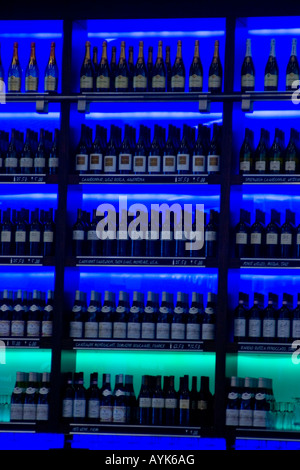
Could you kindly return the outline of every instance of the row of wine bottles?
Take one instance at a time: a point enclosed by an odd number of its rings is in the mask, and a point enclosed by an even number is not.
[[[271,210],[270,221],[266,226],[265,213],[259,209],[256,209],[255,219],[252,226],[250,222],[250,213],[242,208],[240,211],[240,220],[235,229],[235,245],[236,257],[241,258],[299,258],[300,254],[300,225],[295,226],[295,213],[287,209],[284,223],[281,225],[280,213],[274,209]]]
[[[7,82],[3,65],[0,57],[0,91],[15,92],[22,92],[22,67],[19,60],[18,49],[18,42],[14,42],[13,49],[13,55],[11,63],[8,69]],[[39,84],[40,74],[36,56],[36,46],[35,42],[31,42],[30,55],[29,60],[25,72],[25,92],[39,92]],[[44,91],[52,94],[57,93],[59,73],[55,55],[55,42],[51,42],[50,53],[49,59],[44,72]]]
[[[198,125],[198,135],[195,137],[195,128],[183,123],[182,132],[179,127],[169,124],[167,137],[165,128],[156,123],[152,139],[151,138],[151,129],[141,123],[139,130],[139,136],[136,142],[136,129],[125,123],[123,137],[121,128],[111,124],[110,129],[110,135],[107,139],[107,128],[97,125],[94,140],[92,136],[92,129],[82,123],[81,130],[81,136],[76,150],[75,161],[75,173],[110,174],[184,174],[191,173],[196,174],[203,173],[216,174],[220,172],[221,138],[222,127],[214,122],[212,137],[210,137],[210,130],[208,126]]]
[[[76,422],[81,422],[152,425],[161,426],[211,426],[213,419],[213,396],[209,388],[209,377],[201,375],[200,389],[198,389],[198,377],[193,375],[191,390],[189,386],[189,375],[179,378],[180,384],[179,389],[175,391],[175,376],[159,376],[143,375],[139,394],[135,393],[133,385],[134,376],[119,374],[115,376],[115,385],[113,390],[111,382],[111,374],[103,374],[102,387],[98,386],[98,372],[90,373],[90,385],[88,389],[84,386],[84,372],[76,372],[73,379],[72,373],[67,374],[65,388],[63,392],[62,409],[62,419],[67,420],[72,420]]]
[[[277,60],[275,47],[276,43],[275,39],[271,39],[269,56],[265,67],[264,76],[264,91],[277,91],[278,89],[279,68]],[[255,87],[255,69],[251,49],[251,39],[247,39],[246,44],[246,52],[241,71],[241,92],[254,91]],[[286,90],[290,90],[299,88],[297,81],[294,85],[295,80],[299,80],[300,71],[297,56],[297,39],[293,38],[292,41],[291,53],[286,68]]]
[[[30,210],[22,208],[19,210],[9,208],[2,211],[2,220],[0,212],[0,239],[1,255],[6,256],[12,255],[23,256],[27,255],[34,256],[53,256],[55,245],[55,221],[52,207],[48,210],[38,209]]]
[[[297,306],[293,309],[293,296],[284,292],[281,307],[278,304],[278,295],[273,293],[268,293],[268,302],[266,306],[264,304],[264,294],[254,293],[253,305],[249,309],[249,297],[246,293],[239,292],[239,302],[234,312],[234,341],[252,341],[257,342],[261,341],[268,342],[291,342],[300,338],[300,296],[298,293]]]
[[[97,209],[93,210],[92,218],[89,212],[78,208],[76,221],[72,227],[72,247],[74,256],[125,256],[138,257],[142,256],[151,257],[195,257],[204,256],[208,258],[216,258],[218,243],[218,223],[219,213],[212,209],[210,210],[209,221],[204,224],[202,237],[203,243],[200,249],[191,242],[197,236],[201,237],[196,224],[196,213],[191,227],[186,226],[179,232],[174,221],[174,214],[170,212],[170,223],[167,227],[161,211],[157,215],[157,226],[152,217],[154,210],[151,214],[152,224],[149,215],[144,213],[138,224],[137,219],[133,216],[122,213],[120,220],[117,213],[115,223],[110,225],[108,231],[101,218],[97,216]],[[137,225],[133,228],[132,222]],[[186,246],[189,241],[191,246]]]
[[[162,292],[160,302],[158,294],[151,291],[147,292],[147,299],[145,304],[143,293],[134,290],[131,306],[129,292],[119,291],[118,305],[116,305],[115,294],[109,291],[105,291],[103,305],[101,301],[101,297],[98,292],[92,291],[89,306],[87,306],[86,292],[76,291],[74,304],[71,313],[69,334],[71,338],[131,339],[170,340],[189,340],[194,341],[215,339],[216,294],[208,292],[205,310],[203,304],[203,295],[193,291],[191,300],[184,292],[178,292],[174,306],[173,295],[167,292]]]
[[[44,129],[40,129],[39,134],[33,129],[27,128],[25,134],[13,128],[10,135],[5,131],[0,131],[0,173],[11,174],[57,174],[59,162],[59,130],[55,129],[54,133]]]
[[[103,41],[101,58],[98,63],[98,47],[93,47],[93,57],[91,57],[91,42],[85,41],[85,54],[80,73],[80,92],[108,92],[112,91],[121,92],[163,92],[167,91],[178,92],[185,92],[186,72],[182,54],[182,41],[178,39],[176,57],[173,65],[171,65],[170,46],[166,46],[165,60],[163,56],[163,43],[160,39],[158,43],[157,59],[153,62],[153,47],[149,46],[147,64],[144,55],[144,41],[139,41],[138,59],[135,63],[133,46],[129,46],[128,60],[126,57],[126,41],[121,41],[119,62],[116,58],[116,46],[112,47],[110,64],[108,60],[107,41]],[[188,81],[188,91],[193,92],[201,92],[203,88],[203,68],[199,53],[199,40],[195,40],[193,60],[189,68]],[[219,54],[219,41],[215,40],[214,51],[208,74],[208,90],[212,93],[220,93],[222,89],[223,70]]]
[[[12,393],[10,407],[10,421],[13,422],[18,421],[33,422],[48,421],[49,415],[49,405],[50,383],[50,373],[46,372],[41,373],[35,372],[17,372],[15,386]]]
[[[226,414],[226,425],[237,427],[251,427],[263,429],[274,427],[274,412],[276,400],[274,396],[272,379],[262,377],[258,378],[248,377],[243,378],[232,376],[230,381],[230,385],[227,397]]]
[[[0,306],[0,336],[5,338],[10,337],[16,337],[20,338],[29,337],[52,337],[53,327],[54,299],[54,291],[48,290],[46,299],[46,293],[38,290],[28,291],[19,290],[15,292],[5,289],[1,295]]]
[[[254,148],[254,132],[246,127],[244,140],[240,150],[240,174],[246,174],[250,173],[259,174],[295,174],[300,172],[300,147],[299,132],[293,128],[290,129],[290,136],[288,144],[285,146],[285,136],[283,131],[278,128],[275,129],[274,140],[270,146],[270,134],[266,129],[262,128],[260,132],[260,139],[256,148]]]

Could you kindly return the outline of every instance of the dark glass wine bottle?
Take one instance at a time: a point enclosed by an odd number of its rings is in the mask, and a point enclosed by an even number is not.
[[[128,51],[128,62],[129,78],[128,91],[131,92],[133,91],[133,80],[135,68],[134,59],[134,48],[133,46],[129,46]]]
[[[195,40],[194,53],[193,61],[192,61],[189,72],[189,91],[192,92],[201,92],[203,88],[203,69],[199,53],[199,40]]]
[[[232,376],[230,380],[230,385],[227,396],[226,411],[226,415],[225,422],[226,426],[230,426],[237,427],[239,420],[239,413],[241,396],[240,391],[240,381],[238,377]]]
[[[74,372],[74,392],[73,413],[73,417],[75,422],[82,422],[85,420],[86,416],[87,396],[87,392],[84,386],[84,380],[82,372]]]
[[[110,136],[104,158],[104,173],[111,174],[115,174],[117,173],[117,169],[118,157],[119,153],[117,143],[117,128],[113,123],[110,127]]]
[[[165,425],[168,426],[174,426],[177,424],[178,420],[178,397],[174,387],[174,380],[175,380],[174,376],[169,376],[168,381],[168,386],[165,393]]]
[[[220,60],[219,51],[219,42],[220,41],[216,40],[214,46],[214,53],[212,61],[209,69],[208,86],[208,91],[215,94],[221,93],[222,89],[222,80],[223,72],[222,65]]]
[[[243,387],[241,393],[239,419],[238,425],[242,427],[252,427],[253,423],[254,398],[255,396],[253,384],[253,378],[245,377]]]
[[[203,318],[204,311],[203,304],[203,294],[199,294],[198,292],[192,292],[192,300],[187,317],[186,332],[186,339],[190,341],[197,341],[201,340],[201,329]]]
[[[148,73],[144,57],[144,43],[143,41],[139,41],[139,49],[137,61],[135,65],[134,73],[133,78],[133,90],[136,92],[146,92],[148,87]]]
[[[275,130],[274,140],[270,149],[269,154],[269,163],[268,172],[271,174],[278,174],[283,173],[284,169],[284,160],[282,136],[282,132],[277,128]]]
[[[22,69],[19,61],[18,52],[18,42],[14,42],[13,49],[13,57],[8,72],[8,92],[15,92],[20,93],[21,89]]]
[[[141,339],[155,339],[156,333],[156,317],[157,313],[155,309],[154,293],[150,291],[147,294],[147,300],[146,305],[142,314],[141,322],[142,320],[141,329]]]
[[[109,291],[105,291],[103,304],[99,313],[99,326],[98,337],[102,339],[111,339],[112,337],[113,325],[112,321],[113,319],[112,315],[113,315],[114,308],[113,293]]]
[[[275,46],[275,39],[271,39],[270,48],[270,52],[268,60],[265,68],[264,83],[264,90],[267,91],[277,91],[278,89],[278,82],[279,70],[276,57]]]
[[[51,42],[50,55],[45,71],[44,78],[44,91],[50,94],[54,94],[57,93],[58,89],[58,84],[59,74],[55,53],[55,42]]]
[[[33,290],[32,299],[30,302],[29,308],[27,313],[26,332],[26,336],[29,337],[39,337],[41,332],[41,311],[40,307],[39,294],[38,290]]]
[[[45,218],[42,237],[43,236],[42,240],[43,244],[43,256],[54,256],[55,248],[55,223],[53,220],[53,210],[52,208],[50,209],[45,214]]]
[[[36,153],[34,157],[34,173],[37,174],[45,174],[46,170],[46,157],[47,155],[45,143],[45,131],[42,127],[40,130],[39,136],[39,140]]]
[[[255,71],[251,50],[251,39],[247,39],[246,44],[246,51],[244,60],[242,65],[241,74],[241,92],[244,93],[248,91],[254,91],[255,87]]]
[[[142,311],[140,299],[140,293],[134,290],[133,295],[133,299],[132,304],[130,308],[128,316],[127,333],[127,338],[130,339],[140,339],[141,337],[141,329]]]
[[[81,67],[80,74],[80,91],[81,93],[92,92],[94,89],[94,71],[93,64],[91,58],[91,45],[89,41],[86,41],[85,46],[85,54],[83,62]]]
[[[75,172],[81,174],[86,173],[88,169],[88,150],[86,138],[86,127],[83,123],[81,126],[81,133],[79,142],[76,150],[75,159]]]
[[[113,339],[126,339],[127,335],[127,325],[129,309],[128,300],[128,293],[124,291],[119,291],[119,298],[118,305],[113,314]]]
[[[83,333],[85,314],[85,307],[83,304],[81,297],[81,293],[78,289],[75,293],[75,298],[74,305],[73,305],[70,317],[69,334],[70,338],[81,338],[83,337]]]
[[[220,172],[221,158],[221,128],[218,124],[214,123],[213,126],[213,133],[208,152],[207,161],[207,170],[208,174],[217,174]]]
[[[171,91],[174,92],[184,92],[185,88],[185,68],[182,56],[182,44],[181,40],[177,40],[177,49],[176,58],[174,64],[172,68],[171,77]]]
[[[266,258],[279,258],[280,226],[280,215],[276,210],[271,210],[271,219],[269,223],[266,227]]]
[[[240,173],[242,174],[246,174],[253,173],[254,171],[253,150],[252,146],[253,138],[253,133],[250,129],[246,128],[245,131],[245,135],[244,140],[242,146],[240,150]]]
[[[190,424],[190,403],[191,399],[190,394],[188,383],[188,379],[189,379],[188,375],[183,376],[185,377],[180,377],[179,400],[179,423],[177,423],[181,426],[189,426]]]
[[[37,383],[37,373],[33,372],[29,372],[28,383],[24,394],[23,417],[23,421],[31,422],[36,421],[37,403],[38,396]]]
[[[292,341],[296,340],[294,339],[299,339],[300,331],[300,293],[298,293],[297,298],[297,303],[295,308],[292,312],[292,320],[291,331]]]
[[[268,304],[262,313],[262,339],[266,342],[274,342],[276,335],[276,318],[277,314],[276,309],[274,304],[276,300],[276,296],[270,292],[268,295]]]
[[[53,333],[53,327],[54,305],[54,293],[52,290],[48,290],[47,295],[47,302],[43,309],[41,323],[41,336],[44,337],[52,337]]]
[[[207,303],[204,312],[202,324],[202,334],[201,339],[207,341],[214,341],[215,339],[215,334],[216,312],[216,302],[214,293],[208,292],[207,297]]]
[[[165,64],[166,66],[166,88],[167,92],[171,91],[171,78],[172,74],[171,57],[170,46],[166,46]]]
[[[6,174],[14,174],[18,172],[19,162],[17,146],[17,140],[16,138],[17,134],[15,129],[13,128],[11,131],[11,135],[10,140],[7,151],[6,156],[4,161],[5,171]]]
[[[87,418],[88,422],[93,423],[98,423],[100,416],[100,393],[98,385],[98,372],[94,372],[90,374],[90,385],[87,391]]]
[[[210,214],[209,221],[206,226],[205,229],[204,241],[205,255],[208,258],[216,258],[217,256],[218,238],[218,221],[217,212],[213,210],[210,210]]]
[[[197,416],[198,420],[197,424],[198,426],[207,428],[213,425],[213,407],[214,399],[212,393],[210,392],[209,381],[209,376],[201,376],[200,388],[199,392],[197,396]]]
[[[116,69],[115,78],[115,91],[118,92],[127,92],[129,88],[129,72],[125,54],[125,41],[121,41],[121,50],[118,64]]]
[[[100,299],[100,294],[93,290],[92,289],[90,297],[90,303],[88,307],[86,312],[86,316],[84,324],[84,338],[98,338],[98,334],[99,328],[98,324],[99,318],[99,313],[101,308]]]
[[[170,307],[170,302],[169,304],[168,298],[169,294],[163,290],[162,295],[161,304],[158,311],[156,329],[156,340],[170,340],[170,332],[172,320],[173,313]]]
[[[35,42],[31,42],[31,50],[29,62],[26,69],[25,76],[25,91],[28,92],[37,92],[38,90],[39,76],[39,71],[36,59],[36,55]]]
[[[73,416],[74,394],[74,389],[73,384],[72,373],[67,373],[64,378],[64,385],[62,393],[62,418],[64,422],[69,422],[71,421]]]
[[[41,256],[43,252],[42,247],[43,243],[42,235],[43,237],[42,229],[43,231],[42,226],[39,220],[38,209],[37,209],[31,212],[31,223],[29,229],[29,252],[30,256]]]
[[[262,322],[263,306],[264,308],[263,301],[263,296],[255,292],[254,295],[253,306],[249,309],[248,322],[248,340],[250,341],[257,342],[261,341],[262,333]]]
[[[151,401],[152,413],[152,425],[155,425],[160,426],[164,425],[164,417],[165,399],[163,391],[161,387],[161,376],[159,375],[155,378],[156,380],[156,384],[153,392]]]
[[[123,382],[123,374],[118,374],[115,378],[115,386],[113,394],[113,413],[112,417],[113,419],[113,423],[122,424],[126,424],[126,396],[124,387]]]
[[[10,421],[13,422],[22,421],[23,417],[24,394],[25,391],[24,386],[24,373],[19,371],[16,374],[16,380],[11,397],[10,408]]]
[[[254,165],[255,173],[258,174],[263,174],[267,172],[269,167],[269,132],[262,128],[261,130],[259,143],[254,153]]]
[[[14,337],[24,337],[25,333],[25,322],[26,320],[25,315],[25,311],[22,296],[22,290],[18,290],[15,296],[13,304],[13,308],[11,322],[11,336]]]
[[[150,379],[148,375],[142,375],[142,382],[140,390],[138,397],[138,424],[145,425],[150,425],[151,423],[152,408],[151,407],[151,394],[149,386]]]
[[[24,146],[22,150],[20,161],[20,173],[25,174],[29,174],[33,173],[33,154],[31,140],[31,131],[28,127],[26,130],[26,136]]]
[[[162,53],[163,42],[159,40],[158,45],[158,51],[155,63],[153,68],[152,75],[152,90],[150,91],[157,92],[165,92],[166,90],[166,69],[165,64],[163,58],[163,51]]]
[[[258,380],[258,383],[255,395],[254,403],[253,418],[253,428],[267,428],[268,424],[269,409],[270,409],[266,394],[266,384],[264,378],[260,377]]]
[[[261,211],[257,210],[255,220],[250,229],[250,256],[254,258],[260,258],[264,256],[265,246],[265,228],[262,222],[261,217]]]
[[[285,221],[281,227],[280,234],[280,257],[283,258],[292,258],[293,256],[294,242],[294,233],[295,231],[291,215],[292,213],[288,210],[286,210],[286,214]]]
[[[293,87],[293,85],[294,81],[299,80],[300,71],[297,56],[297,39],[293,38],[295,39],[292,39],[292,46],[291,53],[287,67],[286,72],[286,90],[291,90],[297,88],[299,88],[299,86]]]
[[[111,51],[110,71],[111,72],[110,89],[110,91],[115,91],[115,79],[117,67],[116,56],[116,46],[112,46]]]
[[[121,147],[119,155],[119,164],[118,166],[120,175],[121,174],[128,174],[132,173],[133,165],[132,150],[130,138],[130,126],[127,124],[125,124],[124,136]]]
[[[43,371],[42,375],[40,387],[38,389],[37,397],[36,420],[39,422],[47,422],[49,418],[50,391],[50,373],[44,372]]]
[[[11,333],[11,315],[13,308],[12,301],[10,293],[7,289],[4,289],[3,294],[0,305],[0,334],[1,338],[3,338],[10,337]]]
[[[186,336],[186,326],[187,316],[185,312],[184,305],[184,301],[183,296],[185,295],[181,292],[177,292],[177,298],[176,305],[174,309],[172,321],[171,326],[171,331],[170,338],[173,340],[185,340]]]
[[[284,159],[284,172],[287,174],[298,174],[299,172],[299,149],[298,145],[299,141],[299,133],[293,128],[291,128],[290,133],[290,137],[289,142],[285,150]]]
[[[152,92],[152,85],[153,67],[153,46],[149,46],[148,49],[147,68],[147,72],[148,82],[147,91]]]
[[[140,124],[139,133],[139,137],[135,150],[135,154],[133,157],[133,172],[136,174],[145,174],[147,170],[147,157],[148,153],[146,145],[146,127],[142,124]]]
[[[98,67],[96,81],[96,91],[99,92],[109,92],[111,89],[111,73],[108,61],[107,52],[107,41],[103,41],[102,46],[102,54],[100,62]]]
[[[235,309],[234,314],[234,324],[233,333],[234,341],[237,342],[244,341],[247,337],[248,333],[247,329],[248,321],[248,313],[247,309],[245,305],[245,295],[247,295],[241,292],[239,294],[239,300],[238,305]]]
[[[94,45],[93,50],[92,60],[94,71],[94,89],[96,89],[96,81],[98,74],[98,69],[99,65],[98,60],[98,47],[95,47]]]
[[[191,171],[191,150],[189,145],[188,134],[188,126],[185,124],[183,124],[183,132],[182,137],[178,151],[177,156],[177,166],[176,164],[178,174],[189,174]]]
[[[1,53],[0,55],[0,92],[1,94],[5,92],[5,79],[4,68],[2,62]]]
[[[174,126],[171,124],[169,124],[168,129],[168,138],[164,149],[162,169],[164,174],[174,174],[176,169],[176,151],[174,147]]]
[[[75,223],[72,228],[72,251],[74,256],[82,256],[85,252],[86,229],[83,219],[83,216],[82,209],[78,209],[77,212],[77,219]]]
[[[277,314],[276,331],[276,337],[279,343],[280,342],[290,343],[292,339],[291,333],[292,319],[291,302],[289,302],[289,294],[283,293],[282,307],[278,310]]]
[[[113,399],[111,385],[111,378],[110,374],[103,374],[102,385],[100,392],[100,423],[112,423],[113,419]]]

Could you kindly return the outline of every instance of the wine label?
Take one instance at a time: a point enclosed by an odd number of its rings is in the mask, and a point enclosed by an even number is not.
[[[300,233],[298,233],[296,237],[296,244],[299,245],[300,243]]]
[[[57,168],[59,165],[59,159],[56,157],[51,157],[50,159],[49,157],[48,164],[49,168]]]
[[[153,397],[152,400],[152,408],[164,408],[165,406],[165,402],[164,398]]]
[[[39,336],[40,332],[40,322],[37,320],[27,320],[27,336],[34,337],[35,337]]]
[[[88,155],[86,154],[77,154],[75,158],[76,164],[76,171],[86,171],[88,168]]]
[[[27,157],[22,157],[20,160],[20,167],[23,168],[32,168],[33,166],[33,158]]]
[[[207,160],[207,171],[210,172],[218,172],[220,168],[220,156],[218,155],[208,155]]]
[[[245,171],[250,171],[250,161],[243,161],[241,162],[240,163],[240,170],[244,172]]]
[[[201,155],[193,155],[192,170],[194,172],[205,172],[205,167],[206,157]]]
[[[147,160],[146,156],[134,156],[133,163],[133,170],[134,172],[145,173],[146,171],[146,164]]]
[[[44,88],[45,92],[54,91],[56,91],[57,87],[57,78],[50,75],[46,76],[45,75],[44,84]]]
[[[11,336],[16,337],[22,337],[24,336],[25,328],[25,324],[24,320],[12,320],[11,325]]]
[[[189,76],[189,88],[202,88],[203,86],[203,76],[201,75],[194,74]]]
[[[10,410],[10,420],[13,421],[21,421],[23,418],[23,404],[21,403],[11,403]],[[22,390],[19,392],[22,393]],[[14,393],[16,393],[15,391],[14,389]]]
[[[116,423],[126,423],[126,406],[124,405],[119,406],[115,405],[113,407],[113,422]]]
[[[123,322],[114,322],[113,325],[113,338],[117,338],[126,339],[126,335],[127,325],[125,321]]]
[[[142,75],[138,75],[133,77],[133,87],[138,89],[139,88],[147,88],[147,77],[146,77]]]
[[[115,173],[117,168],[117,156],[115,155],[108,155],[104,157],[104,172],[107,173]]]
[[[253,413],[253,426],[256,427],[264,428],[267,427],[267,411],[265,410],[254,410]]]
[[[113,411],[112,406],[108,405],[101,405],[100,408],[100,414],[99,412],[100,418],[100,422],[103,423],[111,423],[113,419]]]
[[[286,75],[286,86],[288,87],[292,87],[295,80],[299,80],[299,74],[291,73],[287,74]]]
[[[202,340],[214,340],[215,338],[215,325],[213,324],[203,324],[202,329]]]
[[[46,164],[46,161],[44,157],[38,157],[34,159],[34,167],[37,168],[44,168]]]
[[[175,156],[168,155],[164,155],[163,158],[163,172],[175,172],[176,158]]]
[[[19,92],[21,89],[21,78],[12,75],[8,77],[8,91]]]
[[[166,398],[165,401],[165,408],[168,409],[177,409],[177,399],[175,398]]]
[[[236,244],[241,244],[246,245],[248,240],[247,233],[242,232],[238,232],[236,235]]]
[[[253,423],[253,410],[249,409],[241,409],[239,413],[239,426],[246,427],[252,427]]]
[[[216,241],[217,239],[217,232],[215,231],[205,231],[205,240],[208,241]]]
[[[276,337],[275,336],[275,328],[276,324],[275,319],[265,319],[263,322],[263,337],[272,338]]]
[[[73,417],[76,418],[83,418],[85,417],[86,409],[86,400],[84,399],[76,399],[75,397],[73,405]]]
[[[71,398],[67,398],[63,400],[62,411],[62,417],[65,418],[72,418],[73,416],[73,401]]]
[[[87,338],[97,338],[98,336],[98,322],[94,322],[88,321],[89,322],[85,322],[84,331],[84,337]]]
[[[280,161],[272,160],[274,161],[270,161],[270,170],[273,171],[280,171]]]
[[[208,87],[211,88],[220,88],[221,86],[221,77],[214,74],[213,74],[209,76]]]
[[[8,320],[0,320],[0,336],[6,337],[10,336],[10,321]]]
[[[100,323],[99,321],[99,329],[98,334],[99,338],[105,339],[109,339],[112,338],[112,323],[110,322],[105,322],[101,321]]]
[[[127,334],[127,338],[130,339],[140,339],[141,335],[141,324],[138,322],[128,322]]]
[[[177,170],[181,170],[185,171],[189,170],[189,161],[190,155],[188,154],[178,154],[177,157]]]
[[[262,240],[262,235],[263,234],[259,233],[253,232],[255,233],[251,233],[250,239],[250,243],[253,244],[261,244]]]
[[[253,75],[249,74],[245,74],[241,76],[241,86],[244,88],[248,87],[250,88],[254,87],[255,83],[255,77]]]
[[[226,409],[226,425],[229,426],[238,426],[239,418],[239,410],[237,409],[228,409],[230,408]]]
[[[157,156],[149,156],[148,159],[148,172],[154,173],[153,172],[159,173],[160,172],[161,164],[161,156],[159,155]]]
[[[42,337],[51,337],[53,332],[53,322],[50,320],[44,320],[46,321],[42,321],[42,326],[41,330],[42,334]]]
[[[110,89],[110,77],[104,76],[105,75],[101,75],[97,77],[96,82],[96,88],[100,90],[101,92],[101,89]]]
[[[54,235],[53,231],[48,231],[48,230],[44,232],[43,237],[43,242],[46,243],[53,243],[54,239]]]
[[[30,231],[29,237],[29,241],[32,242],[34,242],[39,243],[41,240],[41,232],[39,231]]]
[[[84,240],[84,231],[82,230],[73,230],[73,237],[72,235],[73,240]]]
[[[142,408],[151,408],[151,398],[149,397],[140,397],[139,400],[139,407]]]
[[[282,233],[280,239],[280,243],[283,245],[291,245],[292,243],[292,234],[288,233]]]
[[[155,339],[155,323],[153,322],[143,322],[142,324],[141,335],[142,339]]]
[[[10,243],[11,241],[11,231],[2,231],[1,234],[1,242]]]
[[[188,399],[180,399],[179,402],[179,408],[182,410],[188,410],[190,407],[190,400]]]
[[[28,91],[37,91],[38,87],[38,78],[36,77],[30,76],[26,76],[25,79],[25,90]]]
[[[90,241],[95,241],[99,240],[98,236],[97,235],[97,231],[93,230],[89,230],[87,233],[87,240]]]
[[[285,161],[285,171],[295,171],[296,169],[296,162],[294,161]]]
[[[184,88],[185,84],[185,76],[175,75],[171,77],[171,88]]]
[[[80,338],[82,337],[83,329],[83,323],[79,321],[71,321],[70,323],[70,327],[69,336],[72,338]]]
[[[299,339],[300,335],[300,320],[296,319],[293,319],[292,322],[292,338],[296,338]]]
[[[183,323],[172,323],[171,326],[171,339],[178,340],[184,340],[185,338],[186,325]]]
[[[101,154],[97,154],[94,153],[90,154],[90,162],[89,169],[93,171],[102,171],[103,161],[103,155]]]
[[[17,168],[17,164],[18,164],[17,158],[13,157],[7,157],[5,160],[5,167],[8,168]]]
[[[249,337],[254,338],[260,338],[261,334],[261,320],[259,319],[249,319]]]
[[[100,404],[99,399],[90,399],[88,402],[88,418],[97,419],[99,418],[100,412]]]
[[[256,161],[255,164],[255,169],[256,171],[265,172],[266,170],[266,161]]]
[[[264,78],[264,86],[267,87],[277,87],[278,85],[278,75],[267,73]]]
[[[165,76],[158,75],[154,75],[152,78],[152,88],[160,89],[163,91],[165,90],[166,84],[166,80]]]
[[[278,243],[278,234],[276,233],[267,233],[266,238],[266,244],[271,245],[277,245]]]
[[[84,75],[80,77],[80,89],[85,90],[93,89],[93,77],[89,77],[89,76]]]
[[[290,334],[290,329],[291,323],[290,325],[290,320],[286,319],[278,319],[277,324],[277,337],[282,338],[289,338]]]
[[[128,89],[128,77],[126,77],[122,75],[117,75],[115,78],[115,88],[123,90]]]
[[[156,339],[157,339],[164,340],[162,339],[169,340],[170,338],[170,324],[168,323],[157,323],[156,328]]]
[[[234,336],[245,337],[246,335],[246,319],[240,319],[240,318],[234,320]]]
[[[200,333],[201,335],[200,328],[200,324],[190,323],[189,322],[186,326],[186,340],[195,341],[197,341],[201,339]]]
[[[15,242],[17,243],[21,243],[26,242],[26,231],[21,231],[19,230],[15,232]]]
[[[46,421],[48,420],[49,412],[49,405],[44,403],[39,403],[37,404],[36,413],[36,420],[39,421]]]
[[[132,155],[130,154],[120,153],[119,156],[119,170],[121,170],[130,172],[132,169]]]
[[[36,415],[37,405],[35,404],[29,403],[25,403],[23,407],[23,420],[30,421],[35,421],[36,419]],[[28,393],[28,390],[25,392]]]

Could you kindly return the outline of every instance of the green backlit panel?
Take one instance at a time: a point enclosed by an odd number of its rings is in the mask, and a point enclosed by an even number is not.
[[[179,377],[188,374],[190,377],[190,386],[191,384],[191,376],[198,376],[198,388],[200,384],[200,376],[205,375],[210,377],[210,390],[214,392],[215,353],[193,353],[171,352],[131,351],[77,351],[76,358],[76,372],[84,372],[85,387],[89,387],[90,374],[97,371],[99,375],[99,386],[102,386],[102,373],[111,373],[111,378],[112,386],[114,386],[115,378],[115,374],[130,374],[134,376],[134,388],[136,395],[140,389],[142,375],[175,375],[175,387],[179,386]]]
[[[51,368],[51,351],[47,350],[33,349],[34,350],[22,349],[7,349],[1,353],[0,374],[0,395],[11,394],[15,383],[17,371],[28,372],[50,372]]]
[[[265,377],[273,379],[273,390],[276,401],[283,401],[290,402],[295,397],[300,397],[300,363],[298,364],[293,363],[292,358],[292,354],[238,354],[238,376],[243,377],[247,376],[254,377]]]

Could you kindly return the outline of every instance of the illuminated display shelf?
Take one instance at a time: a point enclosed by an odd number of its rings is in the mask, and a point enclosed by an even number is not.
[[[76,257],[69,257],[66,262],[66,266],[70,267],[100,266],[129,267],[139,266],[150,267],[172,266],[175,267],[209,267],[217,267],[217,259],[210,259],[202,257],[149,257],[122,257],[116,256],[106,257],[78,256]]]
[[[0,337],[4,344],[6,348],[13,349],[51,349],[53,344],[52,342],[52,338],[34,337]]]
[[[283,354],[290,355],[296,350],[291,347],[291,342],[274,342],[270,343],[261,341],[261,342],[241,341],[241,342],[230,343],[227,348],[229,352],[243,353],[256,354]]]
[[[242,258],[240,259],[232,259],[230,263],[230,268],[242,268],[240,269],[246,268],[261,269],[265,268],[272,269],[300,269],[300,258]]]
[[[196,438],[205,437],[213,435],[212,431],[209,429],[204,429],[197,427],[174,426],[134,425],[101,424],[71,423],[68,429],[71,434],[97,434],[132,435],[155,436],[193,437]]]
[[[137,175],[133,174],[123,175],[106,175],[87,174],[83,175],[70,175],[69,180],[69,184],[142,184],[153,184],[157,185],[172,184],[210,184],[214,185],[220,183],[220,175],[197,174],[171,175]]]
[[[12,255],[5,255],[7,256],[0,255],[0,266],[18,266],[22,267],[22,266],[26,267],[31,266],[55,266],[55,257],[32,256],[28,255],[24,256]]]

